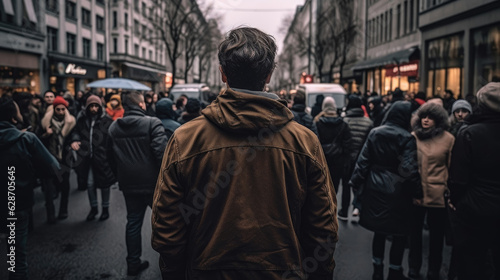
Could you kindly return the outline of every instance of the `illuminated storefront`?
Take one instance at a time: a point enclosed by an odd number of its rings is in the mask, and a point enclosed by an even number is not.
[[[472,32],[472,53],[473,85],[475,89],[477,89],[483,86],[485,82],[500,82],[500,22],[493,25],[477,29]]]

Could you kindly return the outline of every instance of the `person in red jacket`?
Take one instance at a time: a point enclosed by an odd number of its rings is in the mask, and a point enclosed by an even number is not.
[[[110,99],[106,106],[106,113],[114,120],[118,119],[123,117],[124,113],[124,108],[122,107],[121,98],[119,94],[114,94]]]

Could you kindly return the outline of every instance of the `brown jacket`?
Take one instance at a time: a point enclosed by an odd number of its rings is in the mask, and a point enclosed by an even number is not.
[[[447,189],[448,173],[448,169],[450,165],[451,153],[454,143],[455,138],[452,134],[444,130],[441,134],[428,139],[421,140],[416,136],[417,144],[417,151],[419,168],[419,172],[421,176],[421,180],[423,193],[423,198],[420,202],[422,206],[429,207],[445,208],[444,194]]]
[[[228,90],[220,94],[215,102],[202,111],[203,115],[187,123],[176,130],[169,142],[165,152],[154,197],[152,220],[152,246],[160,255],[160,268],[164,279],[288,279],[314,264],[314,271],[308,269],[311,279],[332,279],[334,266],[333,254],[337,239],[338,225],[336,217],[336,197],[323,153],[317,137],[309,130],[292,120],[293,116],[289,109],[277,101],[258,93],[252,94]]]

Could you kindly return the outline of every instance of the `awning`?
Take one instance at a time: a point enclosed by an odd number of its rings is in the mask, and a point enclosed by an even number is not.
[[[2,0],[3,6],[6,14],[8,14],[13,16],[15,15],[11,0]]]
[[[352,70],[355,71],[383,66],[392,64],[396,64],[407,63],[411,61],[420,59],[420,52],[418,47],[413,47],[408,49],[396,52],[380,57],[358,62],[352,67]]]
[[[33,2],[32,0],[24,0],[24,4],[26,11],[28,15],[29,20],[34,23],[37,23],[37,19],[34,7]]]
[[[162,71],[154,68],[136,64],[127,62],[124,62],[123,65],[127,67],[126,70],[126,75],[123,76],[125,77],[140,81],[145,81],[158,82],[162,80],[162,79],[161,75],[165,75],[167,71]]]

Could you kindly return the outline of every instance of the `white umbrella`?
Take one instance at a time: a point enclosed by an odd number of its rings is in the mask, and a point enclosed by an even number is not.
[[[121,89],[138,90],[149,91],[152,89],[136,81],[128,79],[122,78],[107,78],[109,79],[105,79],[92,82],[88,84],[87,83],[87,87],[92,88],[100,88]]]

